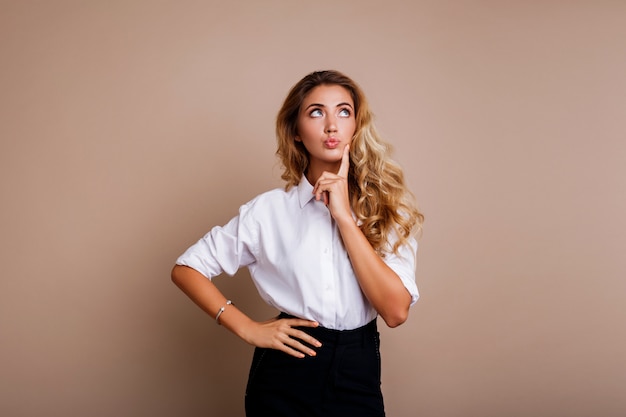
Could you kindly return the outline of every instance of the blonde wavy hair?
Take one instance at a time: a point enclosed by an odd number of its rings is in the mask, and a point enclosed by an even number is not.
[[[374,249],[382,256],[389,251],[396,253],[400,245],[405,244],[412,234],[420,231],[424,218],[417,208],[413,195],[406,186],[402,170],[398,164],[390,158],[391,146],[379,136],[373,122],[373,115],[363,92],[355,82],[345,75],[337,71],[328,70],[310,73],[293,86],[289,92],[277,116],[276,125],[276,133],[278,144],[277,154],[284,168],[281,178],[286,181],[286,190],[299,183],[308,166],[309,156],[302,142],[294,140],[297,135],[297,122],[302,102],[312,89],[321,85],[338,85],[344,87],[351,95],[355,109],[356,128],[350,148],[350,170],[348,178],[349,190],[352,209],[360,223],[360,228]],[[393,247],[389,246],[390,234],[395,232],[396,238]]]

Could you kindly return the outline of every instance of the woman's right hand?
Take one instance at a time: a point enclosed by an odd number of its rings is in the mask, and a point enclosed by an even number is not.
[[[315,347],[320,347],[321,343],[312,337],[296,327],[318,327],[318,322],[294,318],[274,318],[264,322],[255,322],[242,312],[234,304],[229,304],[219,318],[219,323],[253,346],[280,350],[295,357],[302,358],[306,355],[315,356],[315,351],[307,346],[303,342]],[[207,313],[214,318],[221,307],[225,307],[227,300],[215,285],[194,269],[185,266],[177,265],[172,271],[172,279],[176,285]]]
[[[295,327],[316,327],[320,324],[316,322],[302,319],[292,318],[278,318],[276,317],[264,322],[256,322],[252,321],[250,328],[246,331],[245,341],[254,346],[264,348],[269,348],[279,350],[298,358],[303,358],[307,355],[312,356],[316,355],[316,351],[303,343],[304,342],[315,347],[321,347],[321,343],[310,335]]]

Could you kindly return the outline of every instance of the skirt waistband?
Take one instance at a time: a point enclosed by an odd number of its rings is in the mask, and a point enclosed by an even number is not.
[[[373,336],[377,335],[377,320],[373,319],[370,323],[358,328],[350,330],[337,330],[320,327],[297,327],[301,330],[323,343],[348,344],[355,343],[359,343],[369,336]],[[281,312],[278,318],[296,318],[298,317]]]

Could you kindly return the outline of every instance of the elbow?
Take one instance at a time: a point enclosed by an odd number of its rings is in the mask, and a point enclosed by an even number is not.
[[[391,299],[394,300],[386,304],[382,310],[379,310],[379,314],[383,319],[388,327],[395,328],[401,325],[407,321],[411,304],[411,298],[406,291],[401,298]]]
[[[381,315],[387,326],[391,328],[395,328],[403,324],[408,318],[409,310],[407,307],[406,309],[402,308],[403,309],[397,309],[397,311],[390,312],[384,315]]]

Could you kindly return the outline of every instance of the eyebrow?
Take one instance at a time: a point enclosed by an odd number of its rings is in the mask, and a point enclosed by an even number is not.
[[[312,107],[326,107],[322,104],[317,103],[313,103],[308,106],[304,109],[306,110]],[[343,102],[338,104],[335,106],[337,107],[347,106],[353,109],[353,107],[350,103],[346,102]]]

